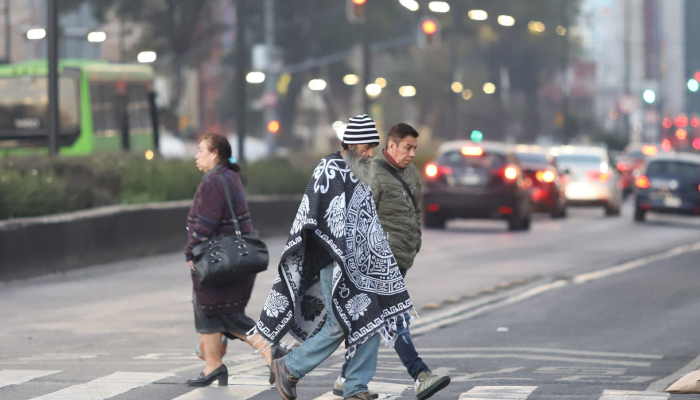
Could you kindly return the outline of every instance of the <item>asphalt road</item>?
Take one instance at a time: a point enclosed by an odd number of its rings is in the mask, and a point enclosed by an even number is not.
[[[427,363],[437,372],[449,373],[455,381],[435,399],[668,399],[660,391],[680,370],[700,364],[699,319],[700,293],[697,289],[700,273],[700,231],[700,220],[652,216],[647,224],[633,224],[629,205],[620,218],[604,218],[602,210],[570,210],[570,217],[560,221],[538,216],[530,233],[507,233],[504,222],[451,222],[446,231],[425,231],[423,248],[407,278],[409,290],[422,315],[414,324],[415,341]],[[193,400],[198,399],[269,400],[279,398],[265,383],[266,368],[261,359],[240,343],[231,343],[226,361],[231,375],[229,388],[192,389],[182,384],[186,378],[196,375],[203,365],[192,353],[197,340],[192,321],[190,277],[180,254],[173,254],[125,262],[0,286],[0,400],[115,399]],[[411,382],[391,349],[382,349],[374,385],[385,399],[412,398]],[[343,359],[340,352],[300,384],[299,399],[325,399]],[[248,314],[255,318],[275,277],[275,268],[259,276]],[[269,241],[273,260],[278,259],[284,238]],[[694,398],[675,395],[671,399]]]

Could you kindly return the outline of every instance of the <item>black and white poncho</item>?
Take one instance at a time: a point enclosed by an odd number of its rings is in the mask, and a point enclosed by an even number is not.
[[[338,152],[321,160],[315,170],[301,202],[278,268],[279,274],[257,323],[251,334],[258,333],[268,343],[278,343],[288,331],[295,340],[304,341],[319,332],[325,324],[327,312],[322,301],[319,276],[309,277],[303,273],[305,267],[319,270],[319,266],[305,265],[305,259],[324,259],[310,256],[305,247],[314,235],[319,245],[312,247],[318,251],[328,251],[334,262],[332,302],[336,318],[345,330],[349,352],[352,357],[356,348],[377,332],[392,345],[396,337],[396,320],[406,313],[416,315],[395,259],[379,222],[370,187],[357,181]]]

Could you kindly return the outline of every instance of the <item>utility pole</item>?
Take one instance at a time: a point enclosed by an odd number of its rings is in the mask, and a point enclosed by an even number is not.
[[[246,125],[247,98],[246,93],[246,77],[248,66],[247,50],[245,32],[245,0],[237,0],[236,15],[236,68],[235,85],[237,94],[236,97],[236,120],[239,152],[238,157],[238,162],[245,163],[245,147]]]
[[[366,113],[369,114],[370,110],[371,100],[366,91],[367,86],[370,84],[371,64],[371,55],[369,43],[370,39],[370,35],[368,31],[368,26],[365,24],[361,25],[363,32],[363,41],[362,45],[363,61],[362,84],[362,88],[361,88],[363,99],[362,107],[363,109],[362,113]]]
[[[58,75],[58,38],[59,34],[58,25],[58,0],[47,0],[48,8],[47,38],[48,52],[48,99],[49,103],[48,112],[48,118],[49,150],[50,154],[54,155],[58,154],[59,148],[60,123],[59,116],[59,98]]]
[[[266,125],[274,120],[278,120],[277,109],[276,110],[277,100],[276,86],[277,78],[277,72],[275,56],[274,27],[274,0],[265,0],[264,5],[264,9],[265,15],[264,19],[265,29],[266,60],[267,64],[265,88],[268,104],[266,104]],[[273,154],[276,147],[276,139],[275,135],[281,131],[276,132],[268,132],[267,145],[268,143],[268,153]]]
[[[630,40],[631,30],[631,4],[630,0],[624,0],[624,33],[623,37],[624,57],[624,94],[628,99],[631,94],[631,44]],[[631,128],[630,117],[631,119],[630,110],[627,110],[623,119],[624,132],[625,138],[629,138]]]
[[[11,23],[10,12],[11,0],[5,0],[4,4],[5,30],[5,55],[4,60],[7,64],[11,62]]]

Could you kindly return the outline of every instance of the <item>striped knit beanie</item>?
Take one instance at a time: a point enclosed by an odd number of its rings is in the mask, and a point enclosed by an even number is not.
[[[349,123],[345,130],[343,137],[343,142],[347,144],[370,144],[374,143],[379,144],[380,140],[379,134],[376,128],[375,123],[366,113],[349,119]]]

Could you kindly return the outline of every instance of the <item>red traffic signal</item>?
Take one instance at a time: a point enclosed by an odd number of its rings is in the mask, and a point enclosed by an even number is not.
[[[268,132],[273,133],[271,134],[276,134],[278,133],[280,129],[280,125],[279,121],[275,120],[271,120],[267,125]]]
[[[425,17],[420,23],[418,33],[418,42],[421,47],[426,48],[435,48],[439,47],[440,43],[440,38],[441,30],[439,22],[435,19],[429,17]]]
[[[346,0],[346,15],[349,22],[353,24],[362,24],[365,22],[366,6],[367,0]]]

